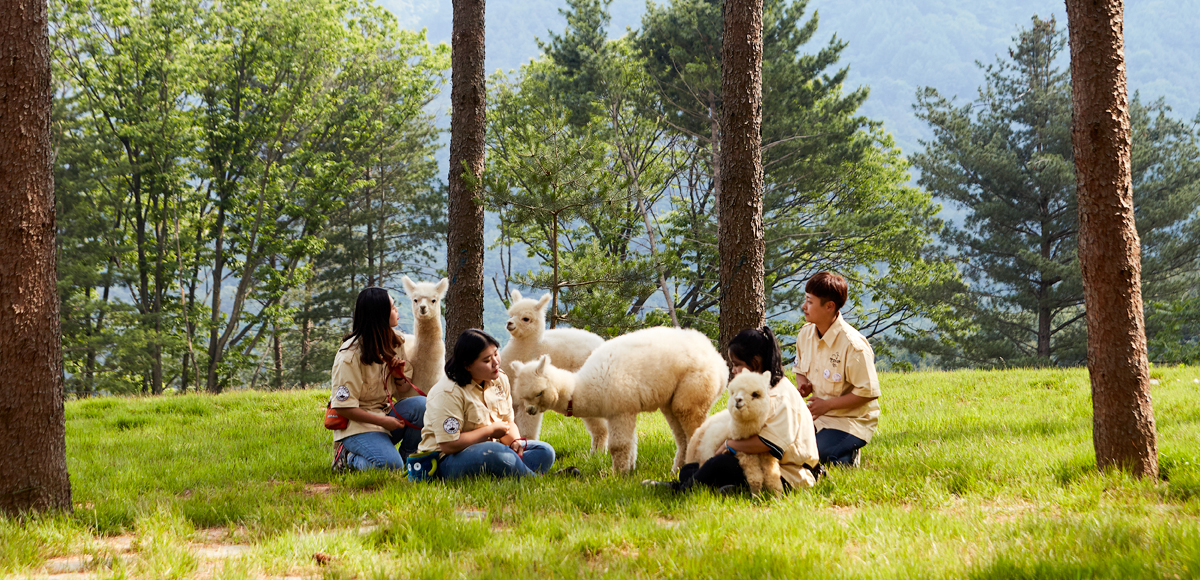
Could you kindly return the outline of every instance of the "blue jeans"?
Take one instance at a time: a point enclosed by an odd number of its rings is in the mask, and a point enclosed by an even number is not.
[[[816,439],[821,463],[827,465],[853,465],[857,457],[859,451],[867,442],[855,436],[840,430],[826,428],[816,432]]]
[[[450,480],[472,475],[488,475],[500,477],[512,476],[519,477],[534,475],[548,471],[555,461],[555,452],[549,444],[540,441],[532,440],[526,442],[526,448],[521,457],[502,443],[491,441],[474,444],[457,453],[443,456],[438,462],[437,475],[444,479]]]
[[[414,424],[415,428],[400,428],[389,433],[377,432],[361,433],[339,441],[350,454],[347,458],[348,465],[356,471],[363,471],[371,469],[406,469],[404,458],[416,450],[420,442],[426,401],[425,397],[417,396],[395,402],[391,415]],[[395,448],[399,441],[400,449]]]

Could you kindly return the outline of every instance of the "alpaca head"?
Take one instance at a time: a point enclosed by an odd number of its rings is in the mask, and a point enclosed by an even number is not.
[[[536,415],[555,405],[559,398],[559,389],[550,378],[550,374],[557,369],[551,364],[549,355],[543,355],[536,360],[525,364],[517,360],[511,363],[515,376],[511,378],[513,382],[513,392],[522,409],[530,415]]]
[[[728,409],[732,418],[739,423],[753,423],[760,427],[768,418],[771,410],[770,393],[770,386],[771,375],[769,371],[762,373],[743,371],[735,376],[728,384],[729,397],[728,402]]]
[[[546,310],[551,298],[550,294],[543,295],[538,301],[530,298],[523,298],[519,291],[512,289],[511,294],[512,301],[508,313],[510,317],[507,323],[506,327],[511,336],[518,339],[539,336],[545,327],[545,320]]]
[[[402,284],[406,293],[411,298],[414,322],[422,320],[438,320],[441,312],[439,303],[446,294],[450,282],[446,277],[436,283],[428,282],[421,282],[415,283],[407,276],[402,276]]]

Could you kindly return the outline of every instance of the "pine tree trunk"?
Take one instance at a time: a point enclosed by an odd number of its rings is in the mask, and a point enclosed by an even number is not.
[[[763,0],[727,0],[725,5],[723,50],[720,194],[718,201],[718,248],[720,259],[720,286],[719,343],[722,352],[736,333],[745,328],[760,328],[765,320],[763,197],[763,172],[761,159],[763,14]]]
[[[53,189],[51,127],[51,66],[46,1],[32,0],[24,2],[8,2],[0,12],[0,251],[0,377],[0,447],[0,514],[14,515],[28,511],[71,510],[72,505],[65,450],[65,428],[59,298],[56,285],[55,210]]]
[[[463,330],[483,327],[483,301],[484,215],[480,180],[484,164],[486,88],[484,71],[485,49],[485,0],[453,0],[451,131],[448,184],[449,189],[447,262],[450,284],[446,299],[446,343],[449,351]]]
[[[1117,467],[1145,477],[1158,477],[1156,432],[1149,390],[1149,374],[1140,281],[1140,246],[1135,224],[1131,179],[1131,136],[1123,45],[1123,0],[1067,0],[1073,93],[1073,142],[1076,170],[1080,229],[1079,252],[1083,276],[1088,336],[1087,356],[1093,395],[1093,439],[1099,468]]]

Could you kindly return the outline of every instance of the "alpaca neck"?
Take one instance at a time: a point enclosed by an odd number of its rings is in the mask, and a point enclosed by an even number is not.
[[[567,414],[568,405],[572,405],[573,415],[579,416],[579,401],[572,401],[575,393],[576,381],[574,373],[558,369],[552,369],[550,378],[556,388],[558,396],[552,410],[564,415]]]

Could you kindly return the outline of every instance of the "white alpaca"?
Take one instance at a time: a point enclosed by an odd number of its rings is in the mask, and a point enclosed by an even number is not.
[[[713,457],[728,439],[744,439],[757,435],[770,417],[772,410],[770,391],[771,372],[760,373],[743,372],[734,377],[728,384],[729,397],[727,409],[708,418],[693,435],[689,443],[687,461],[702,463]],[[758,494],[764,485],[770,490],[779,493],[783,491],[778,460],[770,454],[753,454],[741,453],[736,456],[744,473],[752,494]]]
[[[402,276],[402,284],[411,301],[414,320],[414,334],[405,334],[405,350],[413,369],[412,381],[418,389],[427,393],[444,376],[445,351],[440,303],[448,291],[449,282],[447,278],[441,279],[438,283],[426,282],[415,283],[407,276]]]
[[[519,291],[511,290],[512,303],[508,311],[509,317],[506,327],[512,338],[500,353],[503,369],[513,383],[513,404],[517,407],[516,373],[512,364],[518,362],[526,363],[548,354],[561,369],[575,371],[582,367],[591,352],[605,342],[601,337],[585,330],[569,328],[557,329],[546,329],[546,310],[551,298],[550,294],[543,295],[539,300],[523,298]],[[607,422],[602,419],[584,419],[585,426],[591,435],[593,450],[602,449],[607,445],[608,433]],[[521,435],[528,439],[538,439],[542,416],[516,413],[516,424]]]
[[[637,454],[637,413],[661,410],[673,432],[677,448],[673,465],[674,470],[682,466],[690,436],[701,424],[727,380],[728,370],[725,362],[705,335],[693,330],[660,327],[641,330],[609,340],[594,351],[580,370],[574,373],[556,368],[545,355],[535,363],[515,364],[520,405],[516,411],[535,414],[550,410],[567,415],[607,418],[610,432],[608,446],[616,473],[627,473],[635,467]]]

